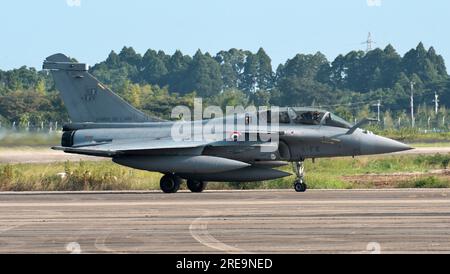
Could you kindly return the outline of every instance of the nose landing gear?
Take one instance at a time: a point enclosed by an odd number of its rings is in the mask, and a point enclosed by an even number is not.
[[[304,178],[304,159],[300,160],[302,161],[294,162],[292,164],[293,170],[297,178],[295,179],[294,184],[294,188],[296,192],[304,192],[307,190],[307,186],[305,181]]]

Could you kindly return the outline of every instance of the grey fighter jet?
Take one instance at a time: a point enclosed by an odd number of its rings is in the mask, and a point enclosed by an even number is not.
[[[244,126],[239,129],[222,129],[218,132],[221,137],[213,139],[197,138],[174,138],[174,125],[183,126],[193,130],[194,136],[197,128],[210,124],[223,125],[223,120],[231,117],[189,121],[166,121],[155,117],[151,117],[134,108],[91,75],[86,64],[77,63],[63,54],[56,54],[49,57],[44,61],[43,68],[51,71],[55,83],[71,119],[71,124],[64,125],[61,146],[52,148],[66,152],[111,158],[117,164],[137,169],[159,172],[164,174],[160,181],[161,190],[166,193],[176,193],[184,179],[192,192],[200,192],[204,190],[208,181],[233,182],[261,181],[284,177],[292,174],[276,169],[291,162],[295,174],[294,189],[299,192],[304,192],[307,188],[304,177],[303,162],[307,159],[389,153],[412,149],[407,145],[372,133],[359,127],[374,119],[365,119],[354,125],[327,111],[318,109],[290,107],[234,115],[230,118],[235,122],[243,116]]]

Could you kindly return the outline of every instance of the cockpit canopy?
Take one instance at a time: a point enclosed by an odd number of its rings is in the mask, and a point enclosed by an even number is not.
[[[290,123],[306,125],[322,125],[334,127],[346,128],[350,128],[353,126],[351,124],[338,116],[332,113],[322,110],[318,109],[304,108],[280,108],[279,113],[279,123],[282,124],[290,124]]]

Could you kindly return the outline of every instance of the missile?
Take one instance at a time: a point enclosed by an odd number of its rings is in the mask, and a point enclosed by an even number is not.
[[[240,169],[250,166],[249,164],[239,161],[219,157],[199,155],[193,155],[191,156],[122,156],[113,158],[113,162],[125,166],[143,170],[154,171],[165,173],[218,173]]]

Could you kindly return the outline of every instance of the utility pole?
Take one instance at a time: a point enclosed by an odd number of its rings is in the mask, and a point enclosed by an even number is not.
[[[377,119],[379,123],[380,121],[380,114],[381,100],[379,100],[378,99],[377,104],[373,105],[377,107]]]
[[[411,91],[410,103],[411,113],[411,125],[413,129],[415,126],[414,109],[414,86],[415,82],[411,81],[410,83]]]
[[[435,103],[435,112],[436,116],[438,114],[439,102],[439,95],[437,93],[436,91],[434,97],[436,98],[432,101]]]

